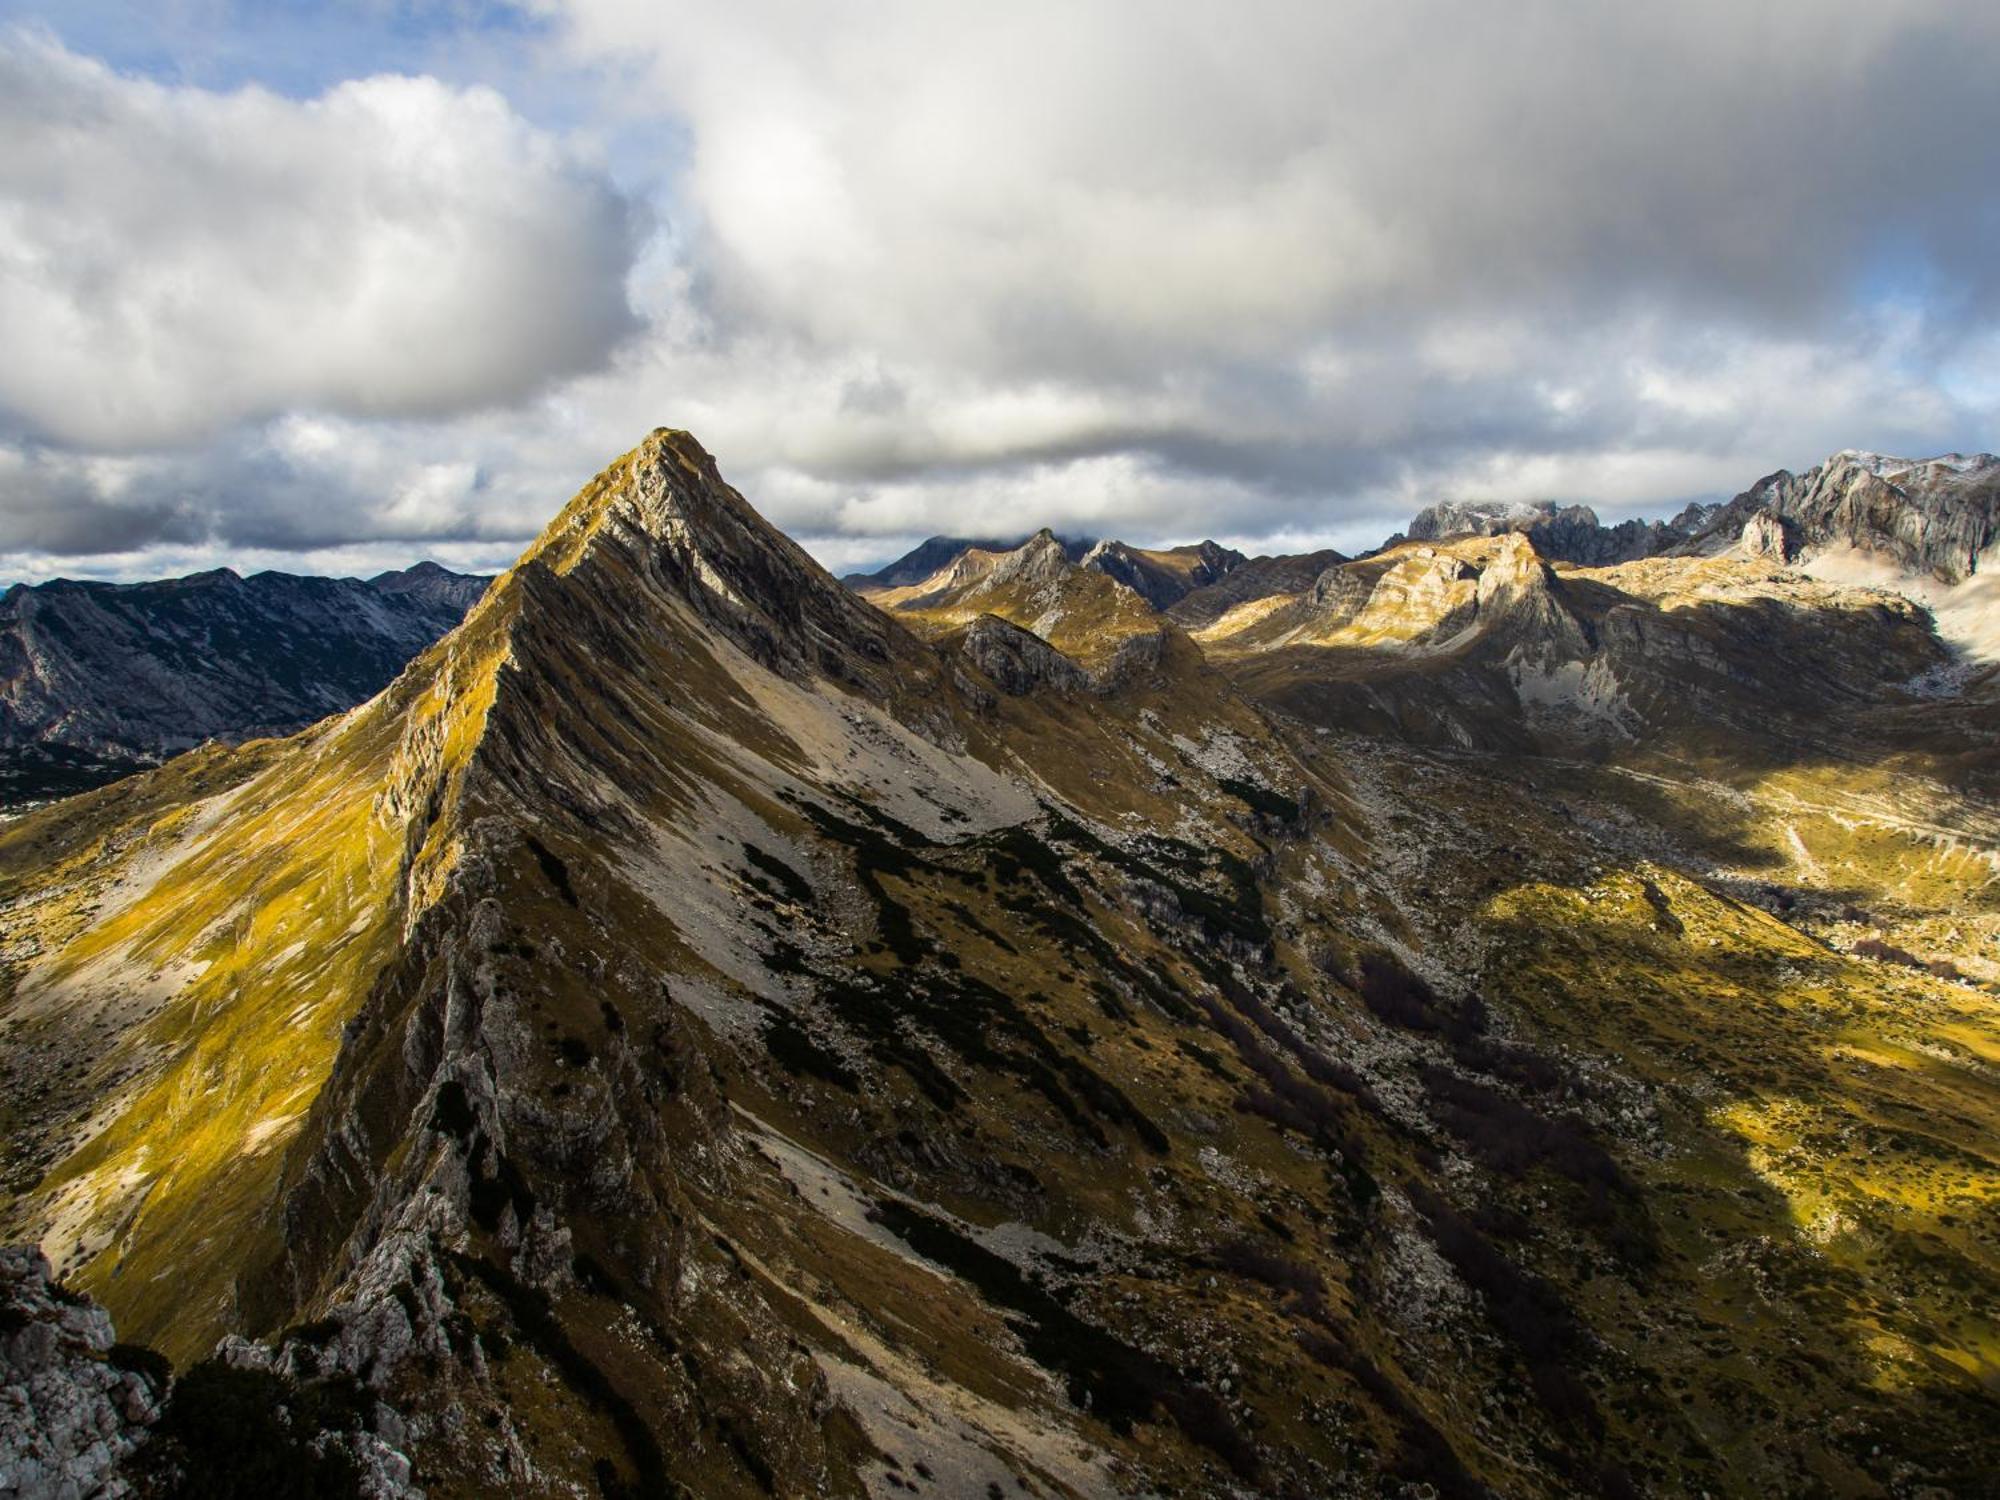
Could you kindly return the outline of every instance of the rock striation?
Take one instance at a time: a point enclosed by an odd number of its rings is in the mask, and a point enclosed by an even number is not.
[[[1991,454],[1948,454],[1923,461],[1846,449],[1798,475],[1782,470],[1763,478],[1724,507],[1680,549],[1695,555],[1716,555],[1739,546],[1755,555],[1769,555],[1781,543],[1785,560],[1806,560],[1838,548],[1878,555],[1908,573],[1954,586],[1991,567],[1996,543],[2000,543],[2000,459]]]

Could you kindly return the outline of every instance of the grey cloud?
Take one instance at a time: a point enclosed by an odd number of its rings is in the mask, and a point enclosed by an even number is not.
[[[46,107],[0,147],[0,183],[35,212],[0,224],[0,299],[22,296],[6,236],[29,234],[31,311],[68,319],[0,377],[0,400],[49,452],[135,450],[135,469],[89,493],[109,537],[202,535],[218,548],[500,544],[532,533],[592,471],[658,422],[692,427],[759,507],[836,562],[872,556],[870,538],[1055,526],[1158,542],[1203,534],[1365,544],[1440,495],[1587,500],[1609,515],[1670,510],[1850,444],[1901,452],[1990,445],[2000,387],[2000,218],[1984,186],[1999,117],[2000,10],[1955,0],[1698,0],[1654,7],[1548,0],[1504,7],[1415,0],[1219,7],[1193,0],[1026,0],[1004,7],[887,0],[860,11],[792,0],[658,6],[650,0],[552,0],[567,60],[616,72],[612,110],[685,133],[685,167],[636,255],[633,210],[593,171],[485,92],[378,78],[306,103],[155,89],[62,54],[11,54]],[[213,314],[189,320],[160,297],[147,257],[189,270]],[[413,296],[377,304],[331,271],[391,266]],[[410,147],[421,170],[402,197],[377,191],[388,144]],[[101,159],[108,188],[68,204],[56,179]],[[142,123],[165,189],[132,177]],[[70,267],[43,252],[62,233],[81,247]]]
[[[170,495],[141,490],[133,495],[117,476],[91,471],[92,466],[0,447],[0,486],[4,486],[5,505],[0,507],[0,552],[29,551],[65,557],[113,553],[156,545],[199,542],[207,535],[208,522],[197,509]]]
[[[663,340],[632,384],[708,421],[753,494],[767,484],[781,519],[829,530],[947,529],[969,510],[1031,524],[1214,525],[1218,507],[1242,530],[1318,534],[1457,490],[1589,500],[1614,513],[1718,493],[1846,444],[1925,449],[1980,433],[1995,413],[1939,377],[1949,350],[1992,337],[1995,212],[1979,190],[2000,105],[1988,81],[2000,44],[2000,13],[1957,0],[1792,0],[1643,7],[1556,0],[1506,8],[1417,0],[1261,5],[1248,14],[1174,0],[956,7],[892,0],[858,17],[797,0],[747,0],[726,10],[614,0],[561,0],[577,54],[643,61],[694,142],[687,193],[700,342]]]
[[[2000,278],[1981,192],[2000,103],[1989,82],[2000,20],[1986,5],[1865,0],[1696,0],[1664,8],[1565,3],[1473,7],[1439,0],[1264,6],[1227,16],[1203,2],[1028,4],[979,11],[904,0],[854,15],[805,2],[669,8],[633,0],[567,0],[576,45],[603,53],[654,55],[662,93],[688,112],[696,145],[692,188],[733,313],[826,341],[1011,374],[1058,371],[1124,377],[1179,360],[1280,356],[1303,338],[1346,335],[1442,310],[1538,310],[1583,319],[1659,298],[1683,312],[1790,327],[1815,324],[1886,257],[1987,297]]]

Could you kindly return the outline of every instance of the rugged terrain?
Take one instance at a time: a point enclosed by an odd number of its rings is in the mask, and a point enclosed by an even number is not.
[[[1678,550],[1709,528],[1722,507],[1693,504],[1671,519],[1660,521],[1628,520],[1604,527],[1593,508],[1581,505],[1561,506],[1554,502],[1446,502],[1426,507],[1413,519],[1407,535],[1394,540],[1432,541],[1465,535],[1494,536],[1514,532],[1527,536],[1540,556],[1586,566],[1610,566]]]
[[[269,572],[242,577],[227,569],[130,586],[61,580],[34,586],[16,585],[0,596],[0,802],[17,803],[94,785],[205,742],[290,733],[378,693],[411,658],[457,624],[489,582],[426,563],[366,580],[305,577]]]
[[[375,698],[290,740],[207,748],[0,829],[0,1102],[8,1230],[182,1371],[148,1451],[187,1479],[208,1461],[198,1396],[245,1381],[277,1433],[379,1493],[572,1495],[1947,1495],[1980,1493],[2000,1460],[2000,797],[1995,680],[1904,593],[1815,577],[1739,537],[1713,555],[1554,565],[1519,531],[1441,537],[1344,559],[1088,558],[1051,536],[955,551],[924,576],[857,595],[762,521],[688,434],[661,429],[591,482],[466,617]]]

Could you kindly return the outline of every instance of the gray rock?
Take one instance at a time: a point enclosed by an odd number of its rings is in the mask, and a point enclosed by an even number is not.
[[[1779,562],[1790,562],[1798,555],[1799,539],[1796,526],[1775,512],[1760,511],[1750,517],[1743,527],[1739,544],[1747,556],[1767,557]]]
[[[995,552],[1010,550],[1020,545],[1026,538],[999,539],[932,536],[896,560],[873,572],[847,574],[842,579],[843,584],[858,591],[901,588],[924,582],[968,550]]]
[[[968,659],[1000,689],[1015,697],[1043,688],[1072,692],[1087,687],[1090,678],[1079,665],[1032,633],[992,615],[984,615],[967,625],[960,648]]]
[[[1763,546],[1771,538],[1768,522],[1754,534],[1746,530],[1761,515],[1782,523],[1787,541],[1786,560],[1806,560],[1830,549],[1849,547],[1883,556],[1908,572],[1956,585],[1976,573],[2000,540],[2000,457],[1950,454],[1924,460],[1906,460],[1846,449],[1800,475],[1778,470],[1735,498],[1680,550],[1712,556],[1740,544]],[[1753,555],[1775,555],[1753,548]]]
[[[1425,508],[1413,519],[1407,538],[1411,540],[1434,540],[1461,535],[1525,534],[1541,557],[1590,567],[1609,566],[1663,554],[1682,546],[1708,526],[1721,507],[1693,504],[1668,521],[1628,520],[1606,527],[1591,507],[1580,505],[1564,507],[1552,502],[1485,502],[1445,501]]]
[[[1081,560],[1080,566],[1103,573],[1132,589],[1156,608],[1164,611],[1192,593],[1220,582],[1248,560],[1242,554],[1210,540],[1153,554],[1110,539],[1096,544]],[[1160,560],[1162,556],[1188,558],[1187,568],[1169,567]]]
[[[225,569],[172,580],[126,585],[58,580],[35,586],[17,585],[0,596],[0,787],[10,778],[28,796],[65,769],[131,770],[215,738],[230,741],[291,732],[360,703],[388,684],[410,660],[459,622],[489,582],[426,564],[366,581],[261,573],[245,578]]]
[[[0,1248],[0,1500],[113,1500],[130,1492],[119,1465],[142,1444],[159,1415],[161,1395],[143,1373],[122,1368],[109,1357],[116,1342],[109,1313],[52,1283],[48,1262],[35,1245]]]

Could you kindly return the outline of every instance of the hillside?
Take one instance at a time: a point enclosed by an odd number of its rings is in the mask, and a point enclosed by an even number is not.
[[[857,596],[762,520],[689,434],[661,428],[591,481],[466,617],[376,697],[291,739],[206,749],[0,828],[0,1069],[6,1229],[186,1372],[216,1349],[373,1456],[391,1493],[564,1495],[1973,1494],[1992,1474],[2000,1361],[2000,982],[1992,682],[1964,678],[1916,605],[1745,558],[1656,558],[1608,570],[1552,568],[1517,534],[1395,548],[1184,625],[1044,532],[1014,549],[965,549],[918,581]]]

